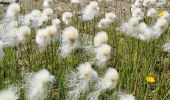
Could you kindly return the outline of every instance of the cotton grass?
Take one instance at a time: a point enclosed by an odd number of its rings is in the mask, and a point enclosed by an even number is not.
[[[7,17],[9,17],[15,20],[16,16],[20,13],[20,5],[16,3],[13,3],[9,5],[7,11]]]
[[[108,36],[106,32],[102,31],[103,32],[98,32],[94,38],[94,46],[101,46],[102,44],[106,44],[108,41]]]
[[[68,75],[68,80],[67,78],[68,85],[71,90],[68,92],[67,99],[72,100],[76,100],[77,98],[81,98],[79,97],[89,91],[89,89],[93,87],[93,84],[92,83],[98,80],[98,76],[97,72],[93,69],[91,64],[89,62],[85,62],[87,63],[80,64],[78,68],[78,70],[75,74],[75,72],[72,72],[72,73]]]
[[[98,16],[100,8],[99,7],[97,2],[95,1],[91,1],[89,5],[86,6],[82,13],[83,13],[82,18],[84,21],[89,21],[93,19]]]
[[[95,57],[97,65],[101,66],[102,67],[105,65],[110,58],[111,50],[111,46],[107,44],[104,44],[100,46],[95,49],[96,57]]]
[[[76,49],[74,48],[78,47],[78,39],[79,35],[78,31],[75,27],[71,26],[70,26],[66,28],[65,28],[62,35],[62,45],[60,49],[61,50],[61,54],[64,58],[65,57],[69,56],[73,49]]]
[[[97,83],[95,91],[89,94],[88,97],[90,100],[97,100],[100,98],[98,98],[102,93],[107,91],[110,90],[114,89],[117,84],[119,77],[119,75],[116,69],[112,68],[108,68],[108,69],[104,77],[100,79],[101,80],[97,82],[99,83]]]
[[[18,100],[19,98],[18,93],[17,95],[17,90],[13,87],[8,87],[10,88],[0,91],[0,99],[3,100]]]
[[[47,98],[48,94],[48,90],[49,88],[50,82],[53,82],[54,80],[54,76],[50,75],[50,73],[45,69],[43,69],[37,72],[37,73],[30,75],[32,76],[26,77],[26,85],[28,86],[27,89],[27,99],[30,100],[45,100],[43,99]]]
[[[121,94],[123,95],[119,95],[119,99],[117,100],[135,100],[135,97],[133,95],[129,94]]]

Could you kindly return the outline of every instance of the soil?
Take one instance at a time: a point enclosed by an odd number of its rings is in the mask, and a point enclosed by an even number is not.
[[[106,3],[100,3],[101,8],[102,12],[107,11],[112,11],[116,12],[117,15],[123,14],[121,16],[125,17],[126,20],[126,16],[124,15],[129,15],[131,2],[133,0],[115,0],[117,1]],[[26,13],[28,13],[33,9],[42,9],[43,0],[20,0],[19,3],[20,3],[22,8],[24,8]],[[75,7],[71,5],[70,0],[54,0],[54,3],[52,5],[55,10],[60,13],[61,13],[65,11],[70,11],[72,7]],[[5,7],[6,9],[7,5],[4,5],[0,4],[0,18],[3,16],[1,16],[5,11]],[[90,1],[93,1],[91,0],[85,0],[85,4],[83,6],[87,5]],[[170,11],[170,0],[166,9],[169,9]]]

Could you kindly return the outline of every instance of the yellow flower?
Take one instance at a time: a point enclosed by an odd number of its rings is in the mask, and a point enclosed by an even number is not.
[[[158,17],[160,17],[164,16],[164,12],[162,11],[161,10],[158,14]]]
[[[147,82],[150,83],[154,83],[155,82],[155,78],[150,76],[147,76],[146,79]]]

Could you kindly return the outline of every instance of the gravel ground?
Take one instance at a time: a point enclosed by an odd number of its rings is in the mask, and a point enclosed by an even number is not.
[[[122,16],[126,19],[126,15],[129,15],[130,8],[130,4],[131,0],[124,0],[120,1],[118,0],[117,2],[115,1],[116,2],[106,3],[102,3],[100,4],[102,12],[103,10],[108,11],[113,11],[117,13],[115,14]],[[20,0],[21,7],[27,8],[25,10],[26,13],[28,13],[33,9],[42,9],[42,1],[44,0]],[[65,11],[70,11],[72,6],[71,5],[69,0],[53,0],[56,2],[53,5],[54,9],[58,12],[61,13]],[[0,19],[5,11],[6,6],[4,6],[0,4]],[[85,4],[84,6],[90,2],[91,1],[93,0],[85,0]],[[168,8],[170,11],[170,2],[169,0]],[[123,15],[120,15],[121,14]]]

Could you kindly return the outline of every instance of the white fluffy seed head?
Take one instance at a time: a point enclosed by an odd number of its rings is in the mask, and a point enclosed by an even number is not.
[[[46,8],[50,7],[49,6],[49,3],[45,1],[43,3],[43,7]]]
[[[169,42],[163,45],[163,50],[166,52],[170,53],[170,41],[167,41]]]
[[[45,46],[49,43],[50,39],[50,38],[46,29],[42,29],[38,30],[38,31],[36,35],[36,42],[40,47],[44,47]]]
[[[106,20],[110,23],[113,23],[114,22],[116,17],[115,13],[111,12],[107,13],[105,15]]]
[[[128,22],[129,25],[134,27],[135,26],[139,24],[139,19],[136,17],[131,17]]]
[[[144,7],[148,7],[153,6],[155,5],[157,1],[155,0],[144,0],[143,5]]]
[[[143,2],[143,0],[136,0],[134,4],[135,5],[139,7],[142,6]]]
[[[108,41],[108,36],[106,32],[102,31],[103,32],[98,32],[96,36],[94,38],[94,45],[97,46],[101,46],[102,44],[106,44]]]
[[[149,40],[151,37],[152,32],[151,29],[147,26],[148,25],[143,22],[142,22],[138,24],[136,28],[136,33],[137,33],[135,37],[140,39],[143,40]]]
[[[111,46],[107,44],[102,44],[102,45],[96,48],[95,47],[95,51],[96,57],[95,55],[96,64],[101,67],[105,67],[104,66],[106,63],[110,58],[111,50]]]
[[[48,26],[46,27],[47,33],[49,36],[50,37],[52,38],[53,37],[57,35],[57,28],[54,26]]]
[[[71,3],[74,4],[79,4],[83,2],[83,0],[71,0]]]
[[[108,44],[105,44],[101,45],[101,46],[97,48],[96,52],[98,56],[102,57],[103,56],[110,56],[111,50],[111,46],[108,45]]]
[[[5,54],[3,50],[4,44],[1,40],[0,43],[0,59],[4,57]]]
[[[18,39],[17,39],[18,28],[12,28],[2,38],[4,38],[5,40],[4,42],[6,43],[4,44],[5,47],[7,46],[8,47],[8,46],[16,46],[18,42]],[[6,44],[6,45],[5,44]]]
[[[66,28],[65,28],[63,32],[63,39],[69,42],[73,43],[77,40],[75,39],[78,39],[79,35],[78,31],[75,27],[71,26]]]
[[[7,10],[7,16],[10,17],[14,17],[18,14],[20,13],[20,5],[17,3],[14,3],[10,4]]]
[[[92,9],[94,9],[98,8],[98,3],[95,1],[91,1],[89,5]]]
[[[94,70],[89,62],[81,64],[80,64],[78,68],[78,72],[80,76],[78,77],[81,79],[90,80],[88,81],[93,80],[98,78],[97,72]]]
[[[38,83],[36,84],[47,84],[49,82],[54,80],[54,76],[50,75],[50,73],[45,69],[43,69],[41,70],[34,75],[34,81]]]
[[[19,40],[20,41],[24,41],[31,35],[31,31],[30,27],[26,26],[23,26],[19,27],[19,32],[18,30],[17,36]]]
[[[54,1],[52,0],[44,0],[43,4],[44,8],[48,8],[49,7],[49,3],[52,3]]]
[[[24,23],[26,24],[24,25],[30,26],[31,25],[33,21],[32,16],[31,14],[27,14],[25,17]]]
[[[151,0],[144,0],[143,5],[143,6],[148,7],[151,5]]]
[[[62,15],[62,20],[66,25],[67,23],[67,25],[71,23],[73,15],[71,12],[64,12]]]
[[[163,18],[167,20],[168,21],[170,21],[170,15],[168,11],[164,11],[163,14],[164,15],[160,18]]]
[[[70,12],[64,12],[62,15],[62,19],[71,19],[73,16],[74,15]]]
[[[135,9],[139,7],[134,4],[132,4],[131,7],[131,12],[134,12]]]
[[[157,0],[149,0],[151,1],[151,5],[155,5],[154,6],[157,4]]]
[[[144,23],[140,23],[137,27],[138,35],[137,39],[138,38],[142,40],[146,40],[145,41],[149,40],[153,38],[159,37],[159,34],[150,28]],[[156,34],[156,35],[155,36],[155,34]]]
[[[89,5],[87,6],[86,7],[83,12],[82,20],[83,19],[85,21],[89,21],[93,19],[94,19],[94,17],[98,16],[100,9],[97,2],[95,1],[91,1]]]
[[[119,95],[119,100],[135,100],[135,97],[133,95],[129,94],[121,94],[123,95]]]
[[[113,82],[113,83],[118,81],[119,77],[117,70],[113,68],[109,68],[104,77],[104,80],[108,80]]]
[[[147,12],[147,16],[150,17],[155,18],[157,15],[157,10],[153,8],[149,9]]]
[[[168,21],[164,18],[159,18],[153,27],[156,31],[157,30],[161,31],[161,32],[166,30],[168,26]]]
[[[40,10],[33,10],[30,14],[31,20],[36,21],[38,21],[39,17],[40,19],[41,14],[42,14]]]
[[[133,10],[135,11],[132,12],[132,16],[135,17],[140,18],[138,19],[142,19],[144,15],[144,13],[141,8],[137,8]]]
[[[53,15],[53,9],[49,8],[47,8],[43,10],[42,15],[44,15],[50,17]]]
[[[158,7],[162,7],[166,5],[168,0],[157,0],[157,2],[156,6]]]
[[[146,32],[148,28],[148,27],[145,23],[141,23],[137,25],[137,31],[141,34],[147,33]]]
[[[103,84],[102,89],[107,90],[107,89],[112,90],[114,87],[115,89],[115,87],[117,84],[119,77],[119,75],[116,69],[112,68],[109,68],[106,73],[103,79]]]
[[[18,100],[19,99],[17,93],[16,95],[16,91],[11,88],[11,89],[4,90],[0,92],[0,99],[3,100]]]
[[[84,63],[86,64],[81,64],[78,69],[81,74],[85,77],[89,76],[92,72],[94,70],[91,68],[91,64],[89,63]]]
[[[109,25],[108,21],[104,18],[103,18],[99,21],[98,26],[98,28],[104,29],[108,27]]]
[[[34,27],[37,26],[40,23],[40,21],[44,21],[44,17],[42,16],[42,14],[40,10],[33,10],[32,12],[26,15],[24,19],[24,24],[28,26]],[[45,15],[44,15],[45,16]]]
[[[44,100],[48,95],[48,90],[49,92],[48,88],[49,89],[48,85],[52,82],[54,81],[55,77],[51,75],[50,74],[46,69],[43,69],[41,70],[36,73],[32,74],[28,77],[26,77],[26,81],[28,86],[27,99],[32,100]]]
[[[41,11],[39,10],[33,10],[31,13],[32,16],[37,17],[35,16],[40,16],[41,15]]]
[[[11,21],[10,24],[11,27],[17,28],[19,25],[17,21]]]
[[[52,25],[56,26],[60,26],[61,21],[57,18],[52,20]]]
[[[38,22],[38,26],[41,26],[47,23],[48,23],[49,19],[49,17],[45,15],[41,15],[41,16]]]
[[[0,39],[0,49],[2,49],[4,45],[4,44]]]
[[[48,36],[47,30],[45,29],[41,29],[37,31],[37,35],[38,35],[42,38],[47,38]]]

